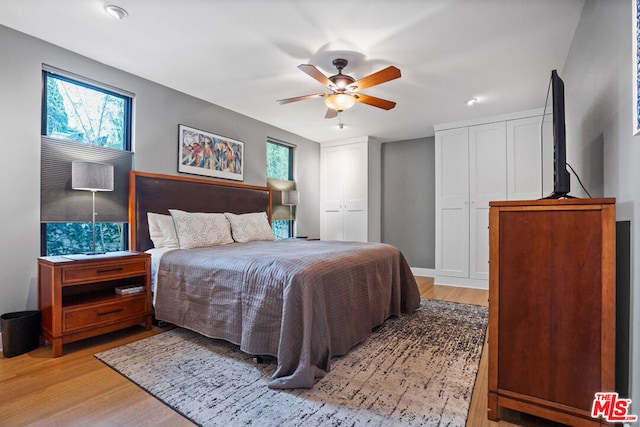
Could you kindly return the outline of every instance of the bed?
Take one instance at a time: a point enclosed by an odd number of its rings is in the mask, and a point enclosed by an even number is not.
[[[131,249],[154,252],[147,214],[172,215],[178,232],[185,242],[180,223],[186,213],[226,213],[234,239],[218,245],[185,249],[160,249],[161,257],[157,265],[154,301],[156,318],[216,339],[222,339],[237,345],[248,354],[276,357],[277,365],[269,388],[309,388],[330,370],[331,357],[342,355],[370,335],[373,329],[390,317],[419,308],[420,298],[416,282],[402,253],[395,247],[379,243],[312,241],[301,239],[274,240],[257,238],[243,238],[237,220],[261,216],[269,227],[271,207],[271,192],[270,188],[187,177],[154,174],[132,171],[130,177],[129,216],[131,231]]]

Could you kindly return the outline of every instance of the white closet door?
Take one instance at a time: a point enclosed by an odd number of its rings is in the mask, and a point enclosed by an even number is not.
[[[332,147],[322,150],[322,179],[321,183],[322,207],[321,238],[327,240],[344,240],[343,200],[343,192],[342,175],[344,168],[344,160],[340,147]]]
[[[507,121],[507,200],[533,200],[541,198],[543,194],[542,184],[543,180],[542,135],[542,116]]]
[[[344,197],[343,201],[344,207],[344,240],[367,242],[368,218],[367,214],[368,176],[367,145],[364,143],[346,145],[342,151],[344,160],[343,179]]]
[[[553,164],[554,150],[553,131],[552,116],[551,114],[547,114],[544,119],[542,129],[543,134],[542,153],[542,192],[543,198],[553,193],[554,182],[553,181]]]
[[[469,189],[470,207],[469,214],[470,232],[469,277],[475,279],[488,279],[489,261],[489,239],[488,228],[489,202],[496,200],[506,200],[507,195],[506,138],[506,125],[504,121],[469,127]]]
[[[368,191],[368,174],[367,145],[363,142],[328,147],[322,149],[322,170],[321,189],[322,201],[321,238],[327,240],[367,241],[368,231],[367,199]]]
[[[468,130],[466,127],[436,132],[435,158],[436,171],[436,236],[436,275],[459,277],[468,277],[469,271],[469,204],[468,195],[469,191],[468,146]]]

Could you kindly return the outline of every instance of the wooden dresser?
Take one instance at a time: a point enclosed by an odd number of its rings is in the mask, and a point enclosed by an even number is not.
[[[602,421],[590,417],[595,392],[615,390],[615,198],[490,202],[489,339],[488,418],[498,421],[501,406],[570,425],[597,425]]]
[[[62,355],[62,344],[71,342],[143,323],[147,329],[151,329],[151,303],[150,254],[137,252],[117,252],[100,255],[77,255],[42,257],[38,259],[39,308],[42,312],[42,336],[51,343],[54,358]],[[124,287],[133,285],[145,287],[143,292],[125,295],[116,294],[116,287]]]

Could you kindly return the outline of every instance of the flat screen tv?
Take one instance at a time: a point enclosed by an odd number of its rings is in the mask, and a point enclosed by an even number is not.
[[[550,113],[552,117],[553,141],[553,182],[554,180],[553,193],[544,198],[552,199],[568,198],[570,190],[570,175],[566,167],[566,141],[565,118],[564,91],[564,85],[563,81],[559,76],[556,70],[552,70],[547,95],[543,118],[543,129]]]

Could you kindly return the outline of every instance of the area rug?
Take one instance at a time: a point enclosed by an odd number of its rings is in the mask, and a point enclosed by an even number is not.
[[[236,346],[179,328],[97,354],[96,357],[190,420],[202,426],[262,426],[464,426],[466,420],[484,341],[487,322],[487,307],[423,299],[420,309],[413,313],[390,319],[374,331],[373,335],[344,356],[333,359],[330,372],[310,389],[286,390],[271,390],[266,386],[276,368],[274,361],[256,364],[251,356],[240,352]]]

